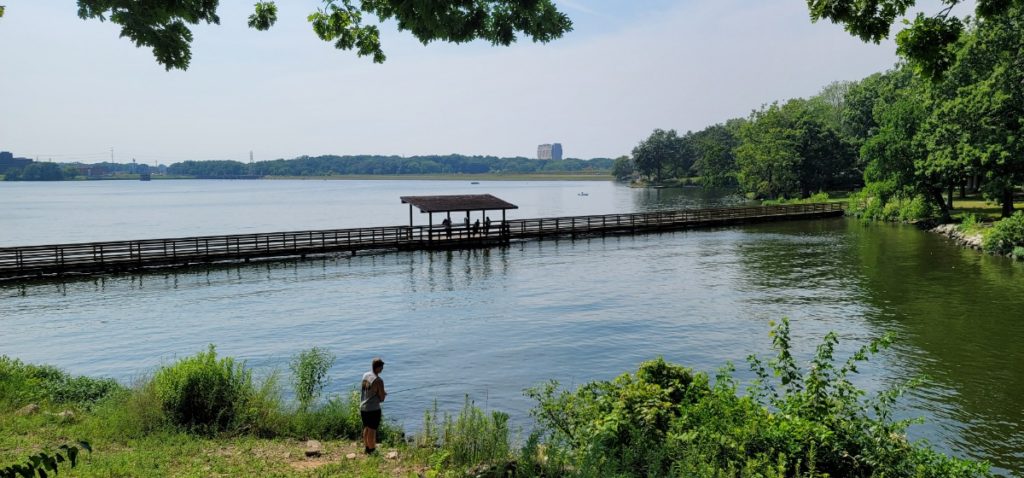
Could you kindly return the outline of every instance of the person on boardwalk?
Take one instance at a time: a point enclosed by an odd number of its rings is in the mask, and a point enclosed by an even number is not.
[[[364,453],[369,454],[375,453],[377,434],[382,417],[381,402],[385,400],[387,394],[382,380],[379,376],[384,367],[384,361],[378,357],[372,360],[370,372],[365,372],[361,380],[360,407],[360,413],[363,426]]]
[[[472,235],[479,236],[480,222],[478,218],[474,223],[472,229]]]
[[[443,222],[443,224],[446,236],[447,239],[451,239],[452,235],[452,226],[450,218],[446,218]]]
[[[489,217],[490,216],[486,216],[484,222],[484,227],[483,232],[484,236],[488,236],[489,230],[491,226],[491,221]]]

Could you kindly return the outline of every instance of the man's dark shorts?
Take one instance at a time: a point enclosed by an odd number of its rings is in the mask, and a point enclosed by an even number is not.
[[[382,415],[382,410],[377,410],[373,411],[360,411],[363,426],[372,429],[377,430],[379,427]]]

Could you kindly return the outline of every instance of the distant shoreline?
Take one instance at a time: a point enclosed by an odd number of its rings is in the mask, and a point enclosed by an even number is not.
[[[566,180],[585,181],[611,181],[615,178],[609,174],[502,174],[484,173],[482,174],[413,174],[391,175],[345,175],[323,176],[265,176],[260,179],[269,180],[434,180],[457,181],[562,181]]]
[[[152,181],[190,180],[236,180],[240,181],[251,180],[432,180],[455,181],[612,181],[616,178],[609,174],[503,174],[483,173],[481,174],[413,174],[391,175],[344,175],[322,176],[285,176],[239,177],[210,177],[164,176],[153,175]],[[18,182],[71,182],[104,181],[140,181],[137,177],[117,176],[119,177],[89,178],[78,178],[50,181],[15,181]],[[4,177],[0,174],[0,183]]]

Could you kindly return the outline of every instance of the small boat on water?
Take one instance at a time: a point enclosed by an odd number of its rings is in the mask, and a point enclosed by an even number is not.
[[[478,181],[474,181],[469,184],[473,185],[478,185],[479,183]]]
[[[580,192],[579,191],[578,196],[589,196],[589,194],[585,192]]]

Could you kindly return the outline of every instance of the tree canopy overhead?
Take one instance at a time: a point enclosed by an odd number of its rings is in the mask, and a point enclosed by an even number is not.
[[[966,0],[941,0],[942,8],[933,14],[918,12],[912,21],[907,21],[909,26],[897,34],[898,53],[906,58],[919,71],[933,78],[941,76],[955,60],[955,45],[964,30],[964,20],[952,14],[956,6],[963,4]],[[892,25],[900,18],[905,16],[918,0],[807,0],[812,22],[824,19],[843,25],[847,31],[865,41],[877,42],[889,37]],[[1011,8],[1024,5],[1023,0],[976,0],[975,16],[980,19],[991,19],[1006,15]]]
[[[424,44],[435,40],[456,43],[484,40],[494,45],[506,46],[515,42],[520,34],[537,42],[549,42],[572,30],[572,21],[554,6],[552,0],[457,0],[435,1],[387,0],[324,0],[323,6],[307,16],[317,37],[334,44],[337,49],[355,50],[359,56],[369,56],[378,64],[385,60],[376,22],[365,20],[364,15],[376,16],[377,21],[396,20],[399,31],[409,31]],[[218,14],[219,0],[78,0],[79,18],[107,20],[121,26],[121,36],[130,39],[139,47],[151,48],[158,63],[168,69],[187,70],[192,56],[191,45],[193,37],[190,25],[221,23]],[[258,1],[248,19],[248,26],[258,30],[268,30],[277,21],[277,7],[274,1]]]

